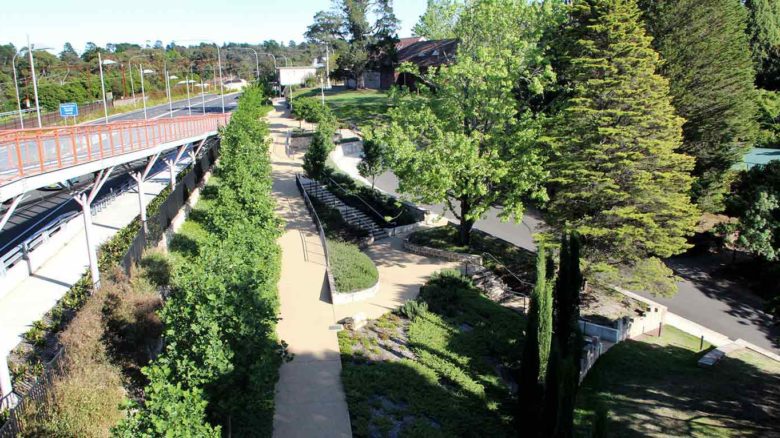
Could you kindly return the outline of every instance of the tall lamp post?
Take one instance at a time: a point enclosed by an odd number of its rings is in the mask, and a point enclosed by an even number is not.
[[[117,62],[109,59],[103,60],[99,51],[98,52],[98,58],[100,77],[101,83],[102,97],[104,109],[104,120],[105,124],[108,124],[108,119],[107,102],[103,71],[103,65],[110,65],[117,64]]]
[[[260,82],[259,81],[259,55],[257,51],[251,48],[245,47],[232,47],[225,50],[248,50],[253,52],[256,60],[256,81]]]
[[[144,120],[147,120],[147,107],[145,95],[144,78],[145,74],[150,74],[155,72],[150,69],[144,69],[142,65],[143,64],[139,64],[139,70],[141,78],[141,87],[143,106],[144,116]]]
[[[38,126],[40,129],[42,126],[37,90],[37,84],[33,59],[32,52],[39,51],[50,50],[50,48],[35,48],[30,46],[28,41],[28,47],[20,49],[12,58],[12,65],[17,103],[17,107],[20,121],[20,128],[24,129],[24,122],[21,107],[21,103],[18,85],[18,81],[17,72],[15,64],[15,60],[23,51],[27,51],[30,59],[30,66],[35,94],[36,107]]]
[[[174,80],[179,78],[178,77],[174,75],[170,75],[166,69],[165,75],[166,77],[166,90],[168,95],[169,107],[169,117],[172,118],[173,111],[172,108],[172,91],[170,85],[170,80]]]

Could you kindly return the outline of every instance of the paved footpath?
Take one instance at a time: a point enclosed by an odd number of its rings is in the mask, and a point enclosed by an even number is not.
[[[333,307],[328,301],[324,253],[318,234],[295,183],[295,172],[302,172],[300,157],[288,157],[285,152],[286,134],[288,127],[297,126],[297,122],[285,117],[280,103],[268,117],[271,126],[273,142],[271,155],[273,182],[273,194],[277,202],[277,213],[286,221],[285,232],[279,240],[282,251],[282,270],[279,285],[281,316],[277,329],[278,337],[286,342],[295,359],[282,365],[275,396],[274,437],[294,438],[315,437],[352,437],[346,398],[341,383],[341,365],[336,331],[329,327],[336,323]]]
[[[330,328],[343,318],[361,313],[370,319],[378,318],[418,295],[420,287],[432,273],[447,268],[456,268],[456,263],[411,254],[402,250],[402,239],[396,237],[383,240],[372,245],[366,252],[378,267],[380,287],[376,296],[366,301],[336,306],[331,305],[325,274],[324,254],[318,234],[295,183],[295,172],[302,172],[300,152],[288,157],[285,145],[285,134],[288,126],[298,126],[298,122],[285,117],[279,105],[269,118],[273,135],[272,162],[274,183],[273,190],[278,203],[276,212],[287,221],[285,233],[279,240],[282,250],[282,272],[279,288],[282,318],[277,327],[278,337],[288,343],[290,352],[295,354],[294,360],[281,366],[275,399],[274,437],[339,437],[352,436],[348,410],[340,378],[341,366],[336,332]]]

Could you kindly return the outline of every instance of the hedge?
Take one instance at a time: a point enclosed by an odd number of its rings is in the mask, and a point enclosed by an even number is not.
[[[369,288],[376,284],[378,280],[378,271],[372,260],[365,254],[361,252],[357,246],[348,243],[330,240],[328,243],[331,269],[336,285],[337,292],[341,293],[354,292]]]
[[[275,216],[271,190],[270,162],[268,152],[268,125],[263,121],[265,97],[258,87],[246,89],[228,126],[221,131],[221,157],[215,173],[219,182],[206,209],[198,211],[197,220],[205,232],[197,243],[198,251],[181,254],[171,276],[171,294],[161,313],[164,326],[165,349],[155,362],[144,370],[150,381],[145,402],[116,429],[119,436],[212,436],[228,430],[238,436],[268,436],[272,435],[274,388],[285,352],[274,335],[278,309],[277,284],[280,272],[280,250],[276,242],[281,233],[281,221]]]

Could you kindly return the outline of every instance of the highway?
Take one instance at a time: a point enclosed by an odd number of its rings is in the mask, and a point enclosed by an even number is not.
[[[88,187],[92,179],[92,174],[81,176],[71,189],[49,190],[37,190],[27,193],[27,197],[23,200],[0,233],[0,255],[19,244],[58,217],[80,211],[80,207],[73,199],[73,193]],[[99,194],[97,200],[132,180],[128,174],[144,166],[146,161],[138,161],[116,169]],[[167,103],[147,108],[147,119],[188,116],[190,112],[187,105],[187,99],[173,101],[172,112]],[[206,94],[202,100],[200,95],[195,95],[190,99],[192,116],[204,114],[204,99],[205,101],[205,114],[218,114],[222,112],[222,103],[219,95]],[[109,122],[119,121],[144,120],[144,113],[142,109],[125,113],[109,116]],[[237,107],[239,92],[224,96],[226,113],[232,111]],[[104,123],[102,118],[84,123],[86,125],[99,125]],[[163,165],[162,160],[158,160],[153,170],[158,171]],[[4,204],[0,209],[0,214],[4,213],[8,206]]]

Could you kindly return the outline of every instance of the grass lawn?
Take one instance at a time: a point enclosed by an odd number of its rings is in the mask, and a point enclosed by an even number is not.
[[[747,350],[740,351],[708,369],[697,367],[697,361],[705,351],[699,351],[699,339],[666,325],[662,337],[645,337],[640,341],[627,341],[615,346],[600,358],[584,381],[578,400],[577,420],[580,432],[585,434],[595,407],[601,405],[609,410],[609,436],[780,436],[780,364]]]
[[[375,436],[418,436],[435,437],[474,436],[497,437],[513,435],[512,423],[516,406],[506,382],[500,376],[511,376],[517,367],[522,349],[523,317],[485,298],[465,280],[455,277],[432,279],[421,294],[430,304],[430,310],[412,321],[397,314],[388,314],[360,331],[341,331],[339,335],[343,369],[342,378],[348,401],[354,436],[358,437]]]
[[[359,126],[363,126],[374,120],[382,120],[389,106],[389,101],[387,96],[383,91],[375,90],[348,90],[333,87],[333,90],[325,90],[325,99],[336,117],[343,123],[351,123]],[[314,88],[312,89],[305,89],[295,92],[294,97],[305,97],[320,98],[320,88]]]

